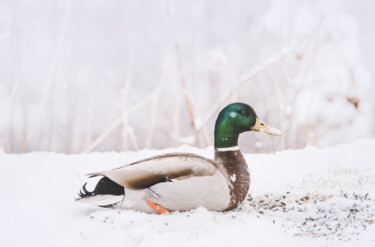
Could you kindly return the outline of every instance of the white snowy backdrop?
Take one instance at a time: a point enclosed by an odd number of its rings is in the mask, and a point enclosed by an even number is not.
[[[375,82],[375,0],[311,0],[307,1],[259,0],[168,0],[0,0],[0,220],[1,246],[225,246],[375,246]],[[154,215],[118,208],[102,208],[81,204],[74,201],[87,173],[110,169],[155,155],[171,152],[190,152],[213,158],[213,128],[217,112],[232,101],[241,101],[252,105],[261,119],[283,131],[280,139],[257,133],[242,134],[240,143],[251,174],[251,186],[246,200],[237,208],[229,212],[210,212],[203,208],[166,215]]]
[[[274,151],[313,145],[324,147],[375,135],[375,101],[374,97],[375,35],[374,1],[250,1],[246,0],[216,1],[178,1],[56,0],[52,1],[34,0],[0,0],[0,148],[9,153],[44,151],[71,153],[112,150],[116,151],[137,150],[145,148],[160,149],[188,144],[204,148],[213,144],[213,126],[218,111],[228,102],[241,101],[250,104],[264,121],[282,130],[284,136],[279,140],[257,135],[240,138],[244,151]]]

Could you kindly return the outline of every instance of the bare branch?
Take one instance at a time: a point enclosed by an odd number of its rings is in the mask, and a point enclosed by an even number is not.
[[[44,90],[42,96],[40,100],[40,105],[42,105],[51,86],[54,81],[54,79],[59,59],[60,59],[62,52],[63,44],[65,39],[67,27],[68,20],[69,20],[71,5],[71,0],[67,0],[66,4],[63,21],[61,30],[59,35],[58,42],[56,48],[51,65],[51,67],[47,78],[45,84]]]
[[[157,102],[159,94],[157,93],[156,93],[153,98],[152,101],[151,112],[151,116],[148,133],[145,144],[146,148],[150,148],[151,146],[152,139],[156,124],[156,118]]]
[[[191,103],[189,95],[188,95],[184,77],[182,67],[179,49],[177,44],[176,41],[173,41],[176,52],[177,58],[177,62],[180,76],[182,89],[183,89],[183,93],[185,100],[191,123],[191,124],[194,130],[195,128],[195,121],[193,108]]]

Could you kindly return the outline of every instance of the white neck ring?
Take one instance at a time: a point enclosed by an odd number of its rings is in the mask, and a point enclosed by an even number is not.
[[[234,151],[238,151],[239,149],[239,147],[238,146],[234,146],[234,147],[217,148],[216,147],[216,151],[221,152]]]

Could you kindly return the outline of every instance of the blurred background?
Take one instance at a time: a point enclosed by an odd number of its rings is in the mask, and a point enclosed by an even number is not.
[[[219,111],[228,103],[239,101],[251,104],[263,121],[281,130],[284,135],[279,139],[257,133],[243,134],[239,140],[243,152],[266,152],[288,149],[297,149],[310,145],[325,147],[364,138],[375,138],[375,16],[375,1],[367,0],[358,1],[238,0],[185,0],[181,1],[129,0],[0,0],[0,149],[7,153],[19,153],[37,151],[76,153],[99,151],[123,151],[145,149],[161,149],[185,144],[201,147],[212,146],[214,122]]]

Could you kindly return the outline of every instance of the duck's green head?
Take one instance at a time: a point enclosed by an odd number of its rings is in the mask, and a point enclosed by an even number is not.
[[[239,134],[249,131],[259,131],[264,132],[271,135],[279,136],[281,135],[280,131],[272,127],[268,126],[260,121],[252,107],[246,104],[242,103],[232,103],[227,106],[220,112],[216,121],[215,128],[215,148],[223,148],[234,147],[238,145],[238,140]]]

